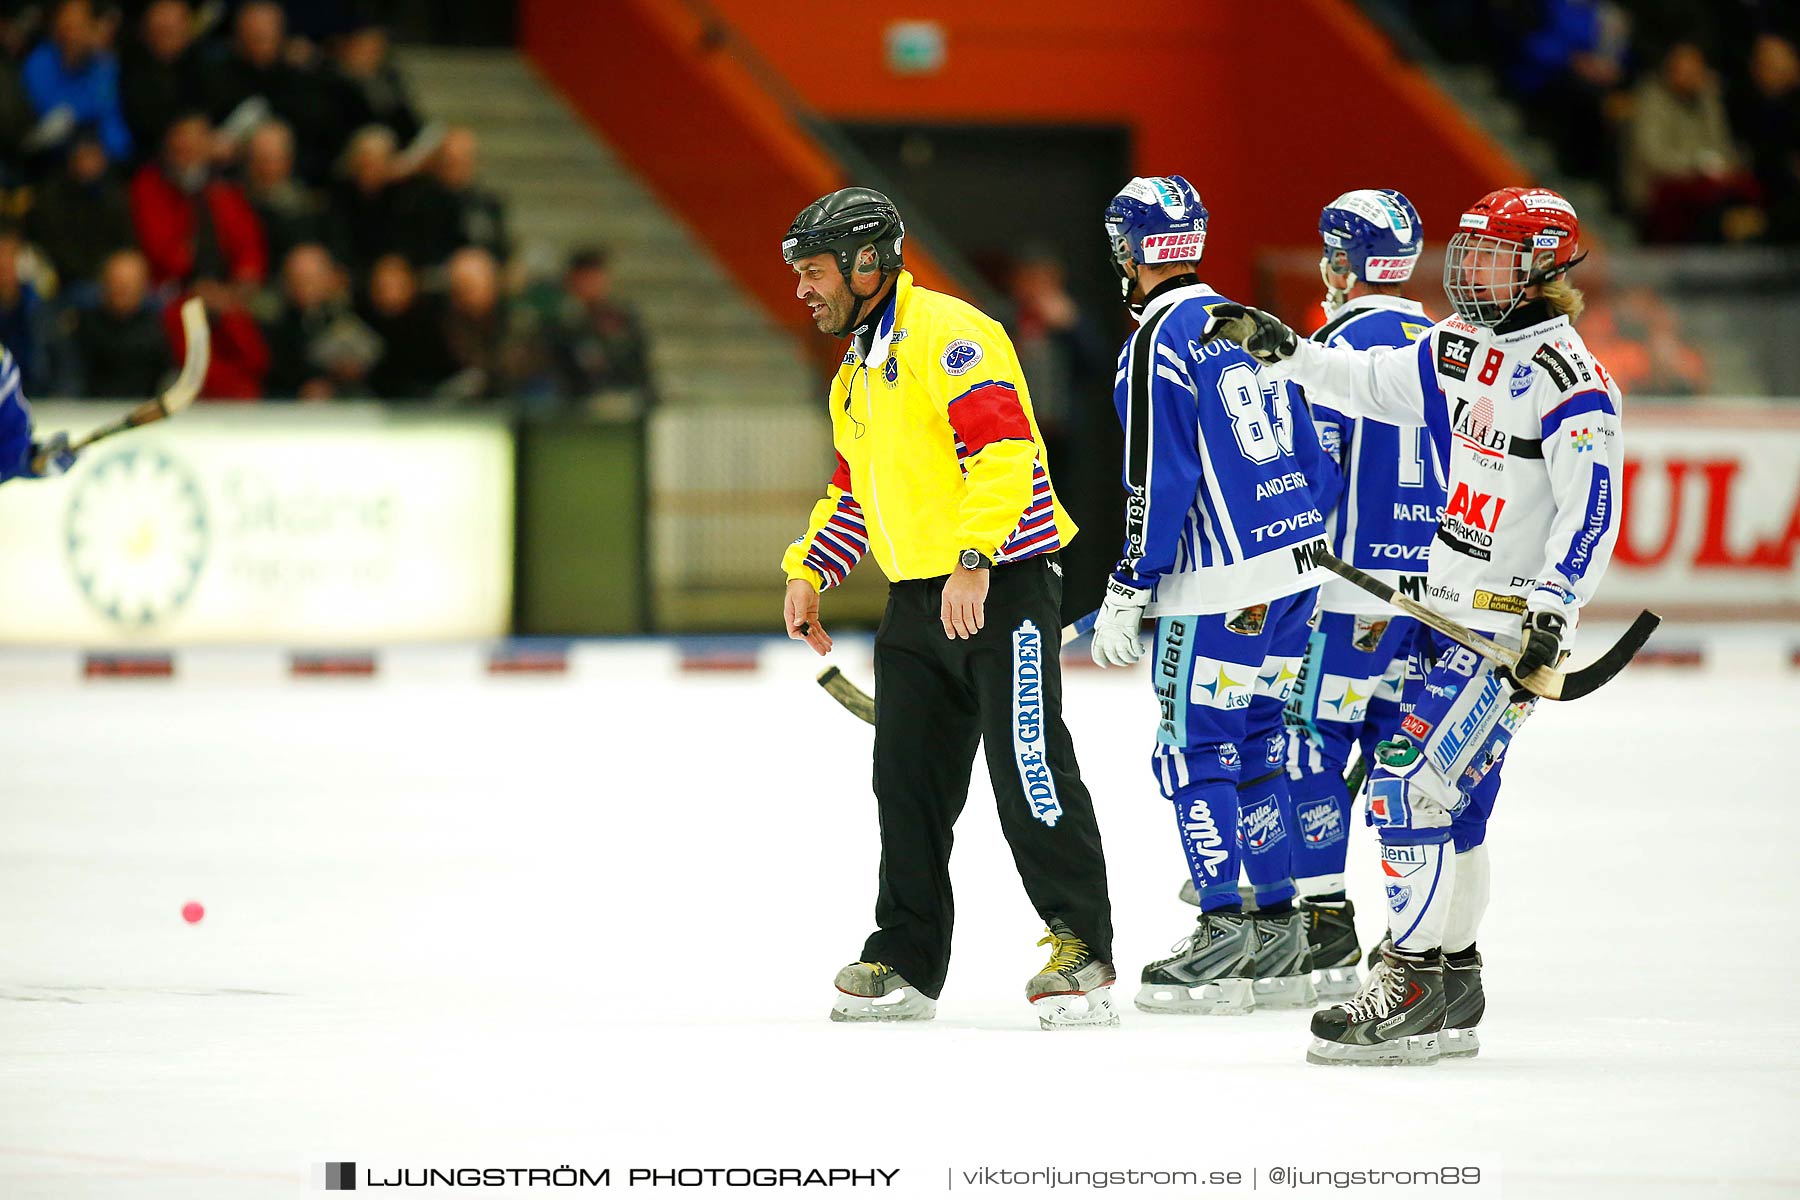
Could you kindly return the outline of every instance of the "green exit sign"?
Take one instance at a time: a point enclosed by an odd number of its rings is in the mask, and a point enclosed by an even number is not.
[[[935,73],[941,69],[945,60],[945,36],[942,26],[934,21],[894,21],[887,27],[885,38],[886,59],[889,69],[899,75],[915,75]]]

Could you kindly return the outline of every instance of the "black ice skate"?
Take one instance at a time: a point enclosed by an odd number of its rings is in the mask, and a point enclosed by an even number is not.
[[[1117,978],[1113,965],[1097,958],[1061,920],[1051,920],[1039,945],[1051,945],[1051,957],[1042,970],[1027,983],[1026,996],[1038,1013],[1041,1027],[1046,1030],[1117,1027],[1120,1022],[1112,1001],[1111,987]]]
[[[1485,999],[1481,978],[1482,960],[1478,951],[1471,947],[1466,951],[1444,956],[1446,1012],[1443,1031],[1440,1040],[1441,1057],[1475,1057],[1479,1052],[1480,1046],[1476,1028],[1485,1012]]]
[[[915,1020],[928,1020],[934,1018],[936,1000],[922,993],[885,963],[860,961],[846,966],[835,977],[837,993],[830,1014],[831,1020],[843,1022]]]
[[[1259,912],[1251,913],[1250,920],[1257,939],[1254,987],[1255,1005],[1260,1008],[1307,1008],[1317,1003],[1317,995],[1312,981],[1313,961],[1308,943],[1306,921],[1302,911],[1292,911],[1282,915],[1270,915]]]
[[[1387,950],[1359,994],[1342,1005],[1315,1012],[1311,1022],[1313,1040],[1306,1056],[1310,1063],[1329,1065],[1425,1065],[1438,1061],[1446,1007],[1444,973],[1441,956],[1436,949],[1414,956]]]
[[[1318,998],[1325,1001],[1336,1001],[1354,996],[1359,989],[1361,978],[1358,968],[1361,952],[1354,926],[1355,907],[1351,901],[1318,901],[1302,899],[1298,908],[1305,918],[1307,938],[1312,955],[1313,972],[1312,979]]]
[[[1246,1013],[1254,1010],[1257,941],[1251,918],[1235,910],[1201,914],[1192,933],[1174,945],[1172,956],[1145,966],[1141,976],[1142,985],[1134,1003],[1140,1010],[1152,1013],[1223,1015]]]

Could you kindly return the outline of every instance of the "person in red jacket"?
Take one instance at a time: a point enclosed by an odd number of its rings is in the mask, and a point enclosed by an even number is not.
[[[205,301],[213,336],[212,358],[201,394],[212,399],[253,399],[260,396],[270,353],[245,303],[267,274],[268,258],[264,232],[249,202],[236,184],[213,175],[210,157],[213,130],[206,116],[196,112],[177,117],[166,132],[161,156],[140,168],[130,184],[131,213],[138,240],[148,260],[154,284],[174,284]],[[169,305],[164,318],[173,343],[180,344],[179,303]]]

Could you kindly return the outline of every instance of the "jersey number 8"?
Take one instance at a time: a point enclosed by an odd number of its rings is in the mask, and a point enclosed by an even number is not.
[[[1231,420],[1235,438],[1243,455],[1255,464],[1267,464],[1280,455],[1293,453],[1293,441],[1290,402],[1286,388],[1279,382],[1263,385],[1255,369],[1243,362],[1226,367],[1219,375],[1217,385],[1220,397]]]

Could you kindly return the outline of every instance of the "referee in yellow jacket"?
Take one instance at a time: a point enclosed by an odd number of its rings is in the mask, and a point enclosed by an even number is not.
[[[1111,914],[1100,834],[1061,713],[1060,638],[1061,569],[1056,554],[1077,529],[1056,498],[1021,368],[1003,327],[963,301],[919,287],[902,267],[903,226],[895,205],[879,192],[853,186],[827,195],[800,212],[782,245],[818,329],[851,341],[830,389],[836,471],[805,532],[784,555],[786,629],[824,655],[832,644],[819,618],[819,597],[870,551],[892,584],[876,641],[874,782],[883,845],[874,934],[837,978],[833,1020],[929,1019],[946,977],[954,921],[949,865],[954,823],[964,805],[977,745],[983,743],[1003,829],[1030,900],[1045,924],[1052,957],[1025,990],[1044,1027],[1114,1024]]]

